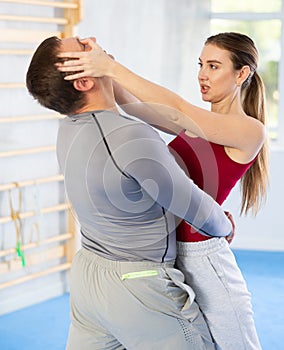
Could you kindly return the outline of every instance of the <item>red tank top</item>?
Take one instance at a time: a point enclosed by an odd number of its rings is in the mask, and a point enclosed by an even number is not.
[[[247,164],[236,163],[227,155],[223,146],[215,144],[198,137],[188,137],[183,130],[169,145],[170,152],[175,156],[178,163],[187,174],[194,182],[197,185],[212,197],[221,205],[225,200],[236,183],[249,168],[253,164],[254,160]],[[177,240],[187,242],[194,242],[201,241],[211,238],[200,234],[194,230],[191,226],[183,220],[177,229]]]

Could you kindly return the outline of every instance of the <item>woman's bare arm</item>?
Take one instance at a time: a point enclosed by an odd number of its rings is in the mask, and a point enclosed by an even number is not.
[[[115,98],[116,102],[127,114],[132,115],[140,119],[158,129],[169,134],[176,135],[183,129],[178,125],[169,121],[165,118],[166,108],[157,104],[151,104],[142,102],[128,91],[122,87],[114,81],[113,84]]]
[[[188,102],[173,92],[161,86],[143,78],[133,72],[118,62],[113,60],[91,39],[87,39],[83,42],[91,47],[90,52],[69,52],[61,53],[60,57],[76,58],[76,60],[69,60],[64,62],[59,69],[63,71],[81,71],[81,73],[66,76],[66,79],[70,80],[88,76],[99,77],[104,76],[108,76],[142,102],[153,105],[157,105],[165,111],[163,114],[165,120],[181,128],[189,131],[198,136],[215,143],[220,144],[245,154],[247,159],[253,159],[263,144],[265,137],[265,128],[262,123],[253,118],[239,114],[224,114],[212,112],[196,106]]]

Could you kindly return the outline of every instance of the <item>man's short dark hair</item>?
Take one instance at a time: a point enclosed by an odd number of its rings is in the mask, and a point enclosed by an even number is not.
[[[58,37],[51,37],[44,40],[38,47],[33,56],[26,75],[26,85],[29,92],[42,106],[56,111],[62,114],[69,115],[74,113],[84,106],[85,102],[85,94],[75,89],[72,82],[64,80],[64,73],[62,73],[56,68],[55,63],[61,61],[57,56],[60,51],[61,41]]]

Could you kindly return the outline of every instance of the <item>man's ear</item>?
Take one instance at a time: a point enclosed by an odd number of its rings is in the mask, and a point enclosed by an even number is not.
[[[74,80],[73,83],[74,88],[79,91],[88,91],[94,87],[95,83],[94,79],[86,78],[81,78]]]

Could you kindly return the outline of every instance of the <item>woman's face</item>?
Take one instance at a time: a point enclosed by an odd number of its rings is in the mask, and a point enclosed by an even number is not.
[[[234,95],[238,87],[237,82],[238,71],[234,70],[229,51],[220,48],[215,45],[207,44],[203,49],[200,56],[199,61],[200,68],[198,78],[203,101],[214,103],[218,103],[224,101],[229,97]]]

